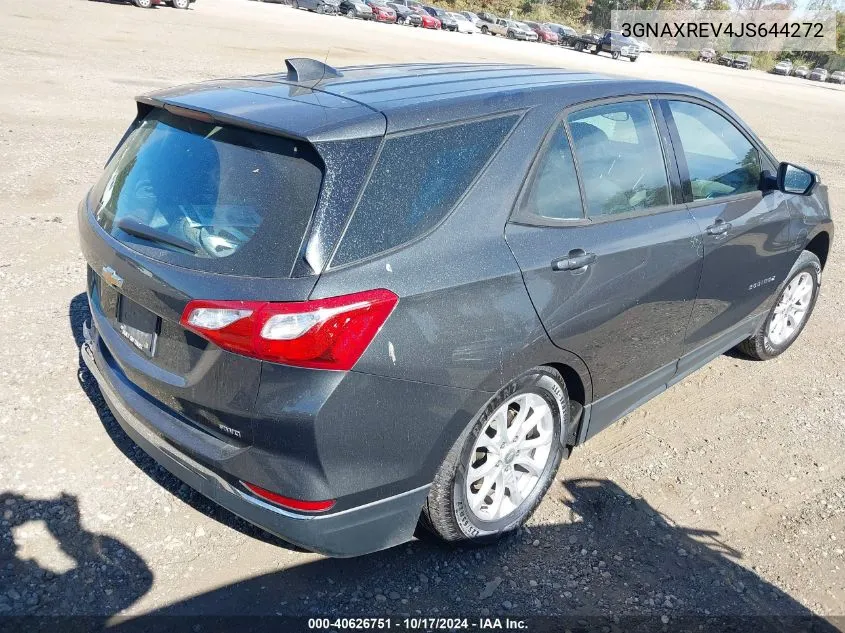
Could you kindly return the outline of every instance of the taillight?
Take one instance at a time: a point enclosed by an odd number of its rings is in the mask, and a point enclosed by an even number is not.
[[[182,313],[181,324],[226,350],[272,362],[303,367],[339,370],[348,370],[352,368],[381,328],[398,302],[398,297],[387,289],[377,289],[337,297],[300,302],[266,302],[197,300],[189,302]]]
[[[283,496],[247,482],[240,482],[249,490],[258,497],[280,506],[290,509],[306,512],[321,512],[329,509],[335,504],[334,500],[312,501],[299,500]]]

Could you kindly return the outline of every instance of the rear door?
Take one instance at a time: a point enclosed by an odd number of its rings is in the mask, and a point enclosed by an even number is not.
[[[589,367],[596,399],[592,414],[599,424],[590,426],[591,434],[664,386],[674,373],[694,301],[701,268],[698,227],[683,202],[678,203],[679,183],[675,163],[665,158],[666,133],[647,98],[607,102],[567,112],[549,136],[523,192],[519,205],[505,234],[523,273],[528,292],[548,333],[556,345],[580,356]]]
[[[708,343],[730,347],[736,341],[718,342],[720,336],[744,338],[752,324],[748,322],[742,332],[743,322],[766,308],[766,302],[788,273],[795,259],[790,236],[791,213],[787,195],[777,190],[761,191],[761,170],[775,170],[766,154],[739,124],[711,105],[695,100],[672,98],[661,102],[675,146],[685,195],[691,212],[700,229],[704,246],[704,262],[700,286],[685,345],[685,353],[700,348]]]

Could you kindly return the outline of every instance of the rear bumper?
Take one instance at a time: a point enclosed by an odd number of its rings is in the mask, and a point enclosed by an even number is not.
[[[84,340],[80,352],[87,367],[96,380],[107,404],[124,431],[149,455],[175,476],[208,498],[248,521],[296,545],[327,555],[340,557],[361,555],[390,547],[409,540],[413,535],[429,486],[425,485],[382,499],[340,511],[318,515],[290,512],[252,496],[222,470],[210,466],[209,461],[219,464],[233,459],[245,449],[232,446],[190,426],[172,416],[126,384],[124,379],[111,370],[101,351],[98,332],[84,325]]]

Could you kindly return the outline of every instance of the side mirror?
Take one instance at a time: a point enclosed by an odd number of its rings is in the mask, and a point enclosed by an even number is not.
[[[817,175],[811,171],[797,166],[790,163],[781,162],[778,169],[777,183],[778,189],[786,193],[804,195],[808,195],[812,192],[819,180]]]

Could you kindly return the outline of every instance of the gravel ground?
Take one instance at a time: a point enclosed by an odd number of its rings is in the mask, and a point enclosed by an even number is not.
[[[673,619],[683,615],[845,614],[845,395],[842,318],[845,308],[841,238],[836,242],[825,275],[820,302],[800,341],[778,360],[759,364],[726,354],[574,452],[525,532],[486,550],[451,550],[425,539],[381,553],[352,560],[333,560],[293,549],[210,504],[155,465],[128,440],[108,412],[91,378],[79,370],[78,345],[87,309],[84,297],[84,262],[78,251],[75,208],[134,114],[134,94],[187,81],[280,70],[287,56],[312,56],[336,65],[405,60],[508,60],[690,82],[716,94],[745,117],[778,156],[817,169],[828,184],[836,217],[845,202],[845,89],[647,54],[635,64],[539,45],[330,18],[243,0],[199,0],[191,11],[152,10],[81,0],[35,0],[0,3],[0,232],[0,307],[12,335],[0,349],[0,614],[84,614],[102,617],[148,613],[289,614],[484,614],[655,615]]]

